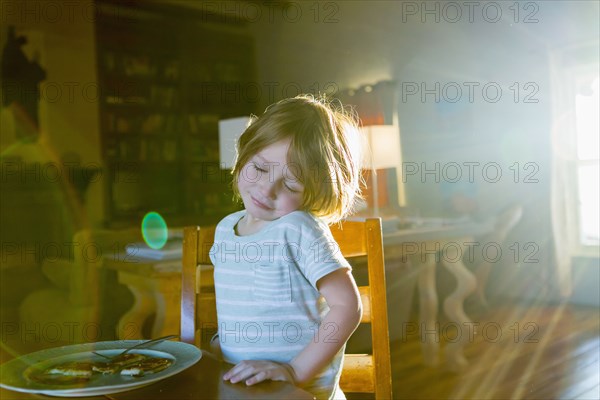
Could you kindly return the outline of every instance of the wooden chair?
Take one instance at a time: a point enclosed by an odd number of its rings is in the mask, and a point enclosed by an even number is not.
[[[372,354],[345,354],[340,386],[344,392],[363,393],[374,393],[377,399],[392,399],[392,394],[389,340],[381,220],[377,218],[357,220],[347,220],[329,227],[345,258],[367,256],[367,262],[369,285],[358,287],[364,308],[361,323],[371,324]],[[217,326],[213,273],[208,253],[214,239],[214,227],[188,227],[184,229],[181,313],[181,340],[209,350],[208,341]]]

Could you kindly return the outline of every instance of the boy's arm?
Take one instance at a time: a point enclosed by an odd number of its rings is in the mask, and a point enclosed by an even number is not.
[[[349,269],[338,269],[321,278],[317,283],[317,287],[329,305],[330,310],[321,323],[315,340],[308,345],[287,365],[283,365],[266,360],[244,361],[238,364],[224,375],[224,379],[234,383],[244,380],[248,386],[268,379],[273,380],[284,380],[291,381],[298,385],[306,383],[329,363],[348,339],[360,322],[362,314],[362,306],[358,289]]]
[[[321,278],[317,283],[317,287],[329,305],[330,310],[321,323],[316,338],[289,363],[294,368],[297,384],[302,384],[310,380],[330,362],[349,338],[360,322],[362,315],[362,305],[357,287],[349,269],[339,269]]]

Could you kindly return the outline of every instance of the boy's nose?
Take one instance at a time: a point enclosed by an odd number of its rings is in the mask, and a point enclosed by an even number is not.
[[[261,184],[260,190],[262,195],[266,198],[271,199],[275,199],[276,197],[276,187],[275,182],[271,182],[268,178],[262,181]]]

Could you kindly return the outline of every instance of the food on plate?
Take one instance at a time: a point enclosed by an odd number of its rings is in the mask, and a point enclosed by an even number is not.
[[[44,384],[57,385],[67,385],[85,383],[97,376],[111,375],[111,374],[124,376],[141,377],[145,375],[159,372],[169,367],[174,362],[169,358],[153,357],[138,353],[128,353],[116,357],[107,361],[69,361],[56,364],[44,369],[40,369],[29,375],[29,378],[33,381]]]
[[[90,377],[92,373],[93,364],[89,362],[65,362],[67,363],[62,363],[49,368],[45,372],[46,374],[53,375],[57,374],[65,376],[86,377]]]
[[[128,366],[146,359],[150,357],[145,355],[137,353],[129,353],[118,356],[111,360],[107,362],[96,362],[92,364],[92,371],[104,374],[114,374],[119,373],[120,370]]]
[[[67,385],[84,383],[90,380],[93,374],[92,363],[88,362],[72,362],[72,361],[55,365],[51,367],[33,374],[30,376],[33,381],[44,384],[55,385]]]
[[[37,383],[48,385],[70,385],[86,383],[90,380],[90,377],[71,376],[56,374],[36,374],[31,376],[31,380]]]
[[[172,364],[172,360],[164,358],[148,358],[146,359],[121,369],[121,375],[131,376],[136,377],[140,377],[145,375],[159,372],[167,368]]]

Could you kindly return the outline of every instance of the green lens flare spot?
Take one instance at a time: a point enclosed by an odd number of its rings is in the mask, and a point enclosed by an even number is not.
[[[156,212],[149,212],[144,217],[142,221],[141,227],[143,239],[150,248],[155,249],[161,249],[166,244],[168,237],[168,230],[166,222],[160,214]]]

